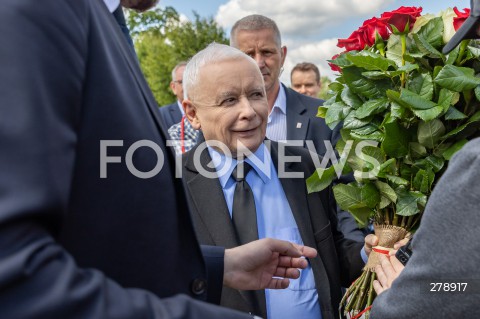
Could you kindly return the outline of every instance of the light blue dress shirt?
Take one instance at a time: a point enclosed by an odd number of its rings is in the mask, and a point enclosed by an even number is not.
[[[289,241],[303,245],[297,225],[268,150],[263,143],[256,152],[245,160],[254,168],[245,177],[253,192],[257,215],[257,221],[259,238],[275,238]],[[295,280],[290,280],[290,286],[286,289],[275,290],[265,289],[268,319],[277,319],[299,318],[304,319],[318,319],[322,318],[312,269],[310,265],[306,269],[302,270],[300,278]],[[237,163],[236,159],[228,158],[224,155],[209,147],[208,149],[218,173],[224,173],[219,178],[231,217],[235,184],[231,174]]]
[[[267,125],[266,135],[268,139],[275,141],[283,141],[287,139],[287,126],[286,117],[287,119],[286,110],[287,107],[286,102],[286,94],[283,85],[280,84],[279,92],[275,101],[272,109],[268,116]]]

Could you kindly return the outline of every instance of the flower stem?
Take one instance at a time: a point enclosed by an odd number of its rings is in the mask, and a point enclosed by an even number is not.
[[[460,46],[459,52],[456,61],[456,65],[460,65],[462,64],[461,62],[466,49],[470,41],[469,39],[465,40],[462,40]]]
[[[402,34],[400,35],[401,43],[402,54],[401,55],[402,59],[401,61],[403,67],[405,64],[405,57],[407,47],[406,42],[406,34]],[[402,72],[401,79],[401,87],[404,88],[406,83],[406,72]]]

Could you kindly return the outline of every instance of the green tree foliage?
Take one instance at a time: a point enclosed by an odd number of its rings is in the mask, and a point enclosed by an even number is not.
[[[328,97],[329,86],[332,81],[328,76],[322,76],[321,79],[321,88],[319,93],[318,96],[320,99],[327,100],[329,96]]]
[[[170,6],[163,9],[159,8],[140,14],[130,10],[127,14],[127,23],[132,35],[141,67],[159,105],[164,105],[174,101],[175,97],[169,88],[169,84],[171,80],[171,71],[178,62],[185,61],[214,41],[218,43],[228,43],[224,30],[211,18],[202,18],[194,12],[194,21],[183,21],[177,11]]]

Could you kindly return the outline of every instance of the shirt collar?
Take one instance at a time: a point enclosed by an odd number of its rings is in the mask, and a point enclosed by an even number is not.
[[[272,110],[269,115],[270,116],[276,108],[284,114],[286,114],[286,94],[283,86],[280,82],[280,86],[278,94],[273,106]]]
[[[259,147],[253,154],[253,160],[249,157],[246,158],[245,161],[250,164],[263,182],[263,183],[267,183],[271,179],[272,175],[271,168],[272,170],[271,160],[271,156],[268,150],[263,143]],[[238,162],[235,158],[228,157],[208,145],[208,150],[212,159],[212,162],[217,171],[219,180],[223,189],[226,187],[227,183],[230,179],[232,173]],[[259,165],[266,166],[262,168]],[[268,170],[265,173],[264,169]]]
[[[120,0],[103,0],[109,11],[112,13],[118,8],[120,4]]]

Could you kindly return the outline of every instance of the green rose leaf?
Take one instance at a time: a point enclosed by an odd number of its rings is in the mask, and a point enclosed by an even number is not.
[[[398,66],[402,66],[403,59],[402,58],[402,48],[401,39],[400,35],[392,34],[389,38],[387,44],[386,57],[391,60],[395,62]]]
[[[376,114],[381,112],[387,109],[389,105],[389,101],[385,98],[380,98],[382,99],[375,99],[369,100],[366,102],[356,110],[356,117],[360,119],[363,119],[373,114]]]
[[[334,82],[330,83],[328,87],[330,91],[331,90],[335,92],[340,92],[342,91],[344,87],[343,84],[342,84],[338,82]]]
[[[368,208],[375,208],[380,201],[380,194],[378,190],[375,186],[375,185],[371,183],[366,183],[361,189],[361,194],[362,200]]]
[[[351,207],[360,208],[367,208],[366,204],[362,200],[361,192],[361,188],[350,184],[346,185],[344,184],[338,184],[333,187],[333,190],[336,201],[340,208],[345,211],[350,211]]]
[[[395,71],[389,71],[388,74],[392,77],[398,76],[405,73],[409,73],[415,70],[419,69],[419,64],[407,63],[406,64],[400,67]]]
[[[413,158],[418,158],[423,157],[427,154],[427,150],[424,146],[419,143],[414,142],[410,142],[409,144],[410,148],[410,153]]]
[[[434,155],[430,155],[424,159],[418,160],[413,164],[420,168],[425,169],[432,168],[435,173],[440,171],[444,166],[446,161],[442,158]]]
[[[445,65],[439,73],[435,79],[435,83],[443,87],[456,92],[461,92],[467,90],[473,89],[480,84],[480,78],[476,78],[474,75],[474,69],[471,68],[459,67],[451,65]]]
[[[348,129],[356,129],[361,128],[367,125],[371,122],[371,118],[359,119],[356,116],[356,111],[352,110],[347,116],[344,120],[343,124],[343,128]]]
[[[354,109],[356,109],[360,107],[363,103],[363,101],[354,93],[347,87],[342,91],[341,96],[341,98],[343,102]]]
[[[443,20],[440,16],[432,19],[421,28],[418,32],[418,36],[424,40],[433,47],[438,48],[443,45],[443,33],[444,27]]]
[[[415,93],[425,100],[432,100],[433,94],[433,82],[432,77],[430,74],[426,73],[424,74],[418,74],[411,79],[408,83],[408,90]]]
[[[385,91],[385,81],[376,81],[370,80],[362,76],[362,72],[359,68],[353,67],[343,69],[342,74],[348,86],[352,91],[369,99],[381,97],[383,92]]]
[[[444,111],[447,112],[451,105],[455,104],[458,99],[459,93],[448,90],[449,89],[441,88],[438,100],[438,104],[441,105]]]
[[[340,54],[336,59],[332,60],[329,60],[327,61],[342,68],[345,68],[353,65],[353,63],[348,60],[346,56],[346,54]]]
[[[409,137],[409,132],[402,126],[395,122],[385,124],[385,138],[381,146],[385,154],[391,157],[399,158],[407,155],[408,154],[410,138]]]
[[[464,130],[469,124],[480,121],[480,111],[477,112],[469,118],[468,122],[458,127],[446,134],[447,135],[442,136],[442,139],[446,139],[450,137],[454,136]]]
[[[348,113],[350,109],[345,103],[341,102],[336,102],[329,106],[325,116],[325,121],[327,125],[328,125],[330,129],[334,129],[336,125],[342,121],[345,118],[346,114],[344,113]]]
[[[328,108],[321,106],[319,107],[318,108],[317,114],[316,116],[321,118],[325,118],[328,110]]]
[[[347,54],[347,59],[351,61],[355,66],[368,70],[373,71],[385,71],[391,66],[395,66],[395,62],[387,59],[380,55],[381,54],[374,53],[367,51],[361,51],[356,54]]]
[[[443,112],[443,107],[438,105],[428,110],[413,110],[413,113],[418,117],[424,121],[430,121],[439,117]]]
[[[418,203],[424,196],[422,193],[403,190],[398,193],[398,200],[396,205],[397,209],[397,214],[403,216],[411,216],[416,214],[420,212],[420,210],[418,207]]]
[[[469,46],[467,47],[469,51],[474,58],[479,58],[480,56],[480,48],[478,48],[471,46]]]
[[[430,193],[431,189],[431,186],[435,177],[435,175],[430,167],[426,170],[420,169],[415,176],[413,183],[414,188],[418,190],[422,193]]]
[[[351,208],[349,211],[352,215],[356,221],[360,229],[366,227],[368,222],[369,218],[374,212],[372,209],[368,208]]]
[[[448,120],[461,120],[467,118],[467,116],[463,113],[456,109],[455,107],[451,106],[445,115],[445,119]]]
[[[479,102],[480,100],[480,85],[476,87],[474,91],[475,93],[476,98]]]
[[[381,196],[386,198],[391,202],[396,202],[397,200],[397,195],[393,188],[389,185],[386,183],[379,181],[375,181],[375,184],[380,193]]]
[[[428,122],[420,122],[418,126],[417,133],[417,137],[420,144],[430,149],[434,148],[437,143],[445,133],[445,127],[443,123],[439,119],[435,119]]]
[[[462,139],[454,144],[445,151],[444,151],[442,155],[446,160],[450,160],[456,152],[457,152],[469,141],[465,139]]]
[[[447,60],[446,59],[445,64],[453,64],[455,63],[459,53],[460,46],[457,46],[456,48],[451,51],[448,55]]]
[[[387,174],[386,176],[387,180],[395,184],[400,186],[403,185],[407,185],[409,184],[408,180],[405,179],[398,176],[391,175]]]
[[[318,192],[328,187],[335,178],[336,174],[334,167],[335,166],[331,166],[326,169],[322,168],[318,168],[311,176],[307,178],[306,182],[307,186],[307,190],[309,194],[313,192]]]
[[[443,56],[440,52],[425,39],[421,36],[417,34],[413,34],[413,38],[417,46],[421,52],[429,57],[434,58],[442,58]]]
[[[353,133],[357,135],[365,136],[373,133],[377,131],[378,130],[378,126],[374,124],[370,123],[362,127],[356,129],[352,129],[351,134]]]
[[[389,73],[380,71],[365,71],[367,72],[362,72],[361,74],[368,79],[373,80],[379,80],[389,78],[392,76]]]
[[[378,177],[385,178],[386,178],[386,175],[390,175],[393,176],[396,174],[398,174],[398,170],[396,166],[396,159],[394,158],[390,158],[380,165],[379,174],[378,172]]]
[[[423,98],[422,96],[415,93],[407,89],[402,89],[401,91],[400,98],[403,102],[409,106],[410,108],[418,110],[427,110],[432,108],[438,105],[430,100]]]

